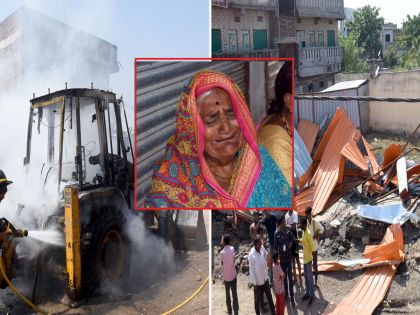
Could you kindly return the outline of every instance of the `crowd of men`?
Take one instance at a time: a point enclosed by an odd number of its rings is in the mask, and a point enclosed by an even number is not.
[[[297,274],[302,284],[302,276],[299,254],[299,243],[303,248],[303,268],[306,292],[302,299],[304,301],[309,299],[308,305],[312,304],[315,298],[315,290],[318,286],[318,268],[317,261],[318,239],[325,229],[318,221],[312,218],[312,207],[307,207],[305,211],[306,217],[300,218],[300,228],[302,232],[302,237],[298,238],[298,214],[292,209],[287,212],[285,217],[281,212],[279,216],[264,209],[262,219],[260,211],[253,211],[253,222],[250,227],[250,234],[253,247],[248,257],[249,269],[249,274],[254,287],[254,301],[255,313],[259,315],[267,311],[264,307],[264,295],[265,295],[272,315],[284,314],[285,302],[289,300],[293,308],[297,305],[294,296],[294,282],[297,282]],[[223,276],[226,292],[226,304],[228,314],[238,314],[239,309],[235,263],[235,250],[230,244],[230,235],[226,234],[223,241],[225,246],[220,253],[220,257],[223,268]],[[274,286],[275,298],[275,305],[271,292],[271,286]],[[267,232],[268,238],[268,245],[264,237],[264,227]],[[298,274],[296,271],[297,264]]]

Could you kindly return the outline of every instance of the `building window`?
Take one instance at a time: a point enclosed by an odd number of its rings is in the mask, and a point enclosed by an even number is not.
[[[317,25],[318,25],[318,20],[314,20],[314,24]]]
[[[333,24],[331,19],[330,21],[329,19],[329,24]]]
[[[237,51],[237,47],[236,32],[234,31],[228,31],[228,51],[231,52]]]
[[[385,36],[385,40],[386,42],[390,42],[391,41],[390,38],[390,34],[386,34]]]
[[[322,82],[319,82],[319,86],[320,90],[322,88],[324,88],[324,81],[320,81]]]
[[[297,23],[300,24],[301,22],[301,18],[297,18]]]
[[[303,94],[304,93],[304,89],[303,86],[299,86],[299,94]]]
[[[309,47],[315,47],[315,36],[314,32],[309,32]]]
[[[328,88],[332,86],[332,80],[329,80],[328,83],[327,87],[328,85]]]
[[[249,31],[243,31],[241,32],[242,46],[242,51],[249,51],[250,49],[250,40]]]
[[[257,21],[259,22],[263,22],[263,16],[257,16]]]
[[[268,47],[267,42],[267,30],[256,30],[254,31],[253,32],[253,44],[254,50],[260,50],[264,49]]]
[[[235,17],[235,22],[240,22],[240,17]]]
[[[311,83],[313,82],[309,83],[308,88],[309,92],[312,93],[313,91],[313,83]]]
[[[323,47],[324,45],[324,38],[323,33],[324,32],[320,31],[318,33],[318,45],[319,47]]]

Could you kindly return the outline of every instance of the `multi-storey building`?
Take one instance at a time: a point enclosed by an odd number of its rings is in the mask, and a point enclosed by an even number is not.
[[[79,30],[59,21],[25,7],[21,7],[0,23],[0,96],[13,92],[29,94],[31,97],[33,92],[39,91],[44,95],[49,87],[52,91],[65,88],[65,81],[69,87],[90,87],[92,81],[95,88],[109,89],[109,75],[119,71],[117,59],[117,47],[97,37]]]
[[[215,57],[277,57],[277,51],[274,42],[274,38],[278,36],[277,0],[212,0],[212,55]]]
[[[320,91],[334,84],[334,74],[345,69],[345,60],[344,47],[339,46],[339,40],[338,21],[345,19],[344,8],[344,0],[296,0],[296,35],[298,50],[295,60],[296,66],[295,87],[298,93],[313,92]]]
[[[343,37],[347,37],[350,33],[350,31],[348,27],[347,22],[355,20],[354,19],[353,12],[357,10],[356,9],[348,8],[344,8],[344,12],[346,16],[346,18],[342,21],[340,21],[340,30]]]

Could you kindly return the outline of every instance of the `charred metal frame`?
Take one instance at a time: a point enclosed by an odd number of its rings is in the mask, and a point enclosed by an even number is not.
[[[27,137],[26,156],[24,160],[24,165],[29,164],[31,155],[32,128],[34,113],[34,109],[50,105],[62,101],[61,109],[60,126],[58,173],[57,191],[60,187],[62,168],[63,144],[66,101],[69,98],[69,105],[71,112],[71,129],[73,126],[73,98],[75,98],[75,110],[77,134],[77,150],[76,161],[78,176],[78,185],[79,191],[90,189],[83,184],[82,155],[82,147],[81,138],[82,138],[80,110],[80,98],[93,98],[97,117],[97,122],[100,150],[100,166],[104,178],[104,182],[95,186],[99,186],[108,185],[115,182],[114,148],[112,143],[111,116],[111,109],[116,117],[116,126],[117,132],[116,136],[117,144],[116,152],[122,157],[124,162],[126,175],[128,175],[128,164],[126,152],[124,145],[120,108],[122,100],[117,101],[115,93],[106,91],[90,89],[66,89],[32,99],[30,108]],[[48,131],[48,162],[53,164],[53,157],[55,149],[53,141],[55,129],[51,127]],[[49,121],[54,121],[53,113],[51,111]],[[109,136],[110,144],[108,149],[107,136]],[[128,124],[126,120],[127,131],[129,136]],[[104,110],[108,110],[107,118]],[[130,146],[132,151],[131,141]]]

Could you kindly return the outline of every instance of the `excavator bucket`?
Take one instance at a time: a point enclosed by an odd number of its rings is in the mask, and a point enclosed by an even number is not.
[[[202,249],[207,243],[207,236],[204,219],[203,211],[195,210],[178,210],[173,214],[174,222],[174,234],[172,242],[175,249],[186,250],[198,251]]]

